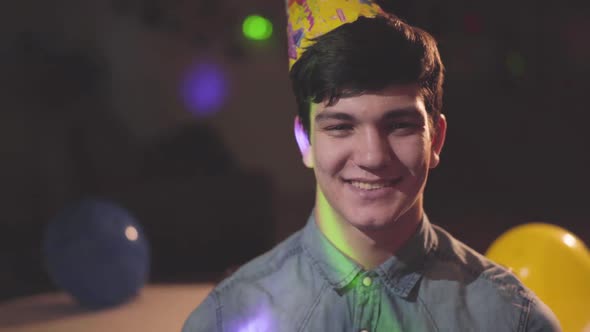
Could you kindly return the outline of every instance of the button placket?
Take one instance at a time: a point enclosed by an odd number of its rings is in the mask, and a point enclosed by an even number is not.
[[[380,296],[377,276],[373,272],[369,272],[360,276],[360,282],[357,287],[357,293],[359,297],[359,304],[363,308],[358,308],[359,314],[356,321],[359,325],[355,324],[356,331],[363,332],[369,332],[375,323],[375,320],[378,315],[380,300]]]
[[[371,277],[367,276],[363,278],[362,283],[364,286],[369,287],[371,286],[373,282]]]

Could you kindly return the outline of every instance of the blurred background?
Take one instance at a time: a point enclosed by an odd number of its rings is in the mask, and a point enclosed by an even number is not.
[[[39,1],[23,0],[4,4],[0,14],[0,136],[0,300],[55,289],[46,272],[41,246],[46,225],[67,206],[84,198],[95,197],[112,201],[128,210],[143,227],[151,249],[150,282],[182,282],[218,280],[229,270],[272,247],[304,224],[313,207],[314,175],[302,165],[291,128],[296,110],[288,78],[284,5],[282,0],[102,0],[67,0]],[[382,1],[383,5],[408,21],[429,31],[437,38],[447,70],[444,107],[450,127],[440,167],[432,173],[426,195],[426,209],[431,221],[442,226],[482,254],[492,241],[511,226],[533,221],[545,221],[567,228],[589,244],[585,193],[590,184],[589,163],[588,99],[590,66],[590,17],[583,1],[546,2],[520,1]]]

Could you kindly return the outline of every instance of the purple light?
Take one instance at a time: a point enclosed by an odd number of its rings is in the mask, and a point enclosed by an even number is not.
[[[220,67],[211,63],[201,63],[190,69],[187,74],[182,87],[182,92],[184,101],[189,110],[196,116],[205,116],[210,115],[218,111],[225,101],[227,93],[227,82],[224,74]]]
[[[294,128],[294,132],[296,140],[297,143],[299,148],[302,153],[308,150],[310,145],[309,142],[308,137],[303,126],[301,122],[298,118],[295,119]]]
[[[275,329],[271,329],[270,319],[269,315],[266,311],[262,311],[257,315],[251,318],[245,322],[239,327],[238,332],[262,332],[275,331]]]

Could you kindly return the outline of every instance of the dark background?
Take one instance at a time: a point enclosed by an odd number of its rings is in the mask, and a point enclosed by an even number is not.
[[[84,197],[101,197],[122,205],[137,217],[152,244],[151,282],[180,282],[218,279],[229,269],[271,247],[304,224],[313,205],[314,182],[311,172],[302,166],[291,130],[295,107],[288,80],[283,0],[176,1],[152,0],[107,1],[73,0],[36,1],[26,0],[4,4],[0,14],[0,136],[0,300],[54,289],[44,269],[41,242],[46,224],[64,207]],[[567,228],[589,244],[590,236],[586,214],[589,157],[588,106],[590,63],[590,18],[583,1],[546,2],[520,1],[431,1],[383,3],[408,21],[429,30],[437,38],[447,70],[444,107],[450,127],[440,166],[431,175],[425,202],[430,219],[482,253],[497,236],[513,226],[532,221],[545,221]],[[224,69],[228,85],[226,100],[216,113],[204,116],[190,110],[180,96],[181,83],[188,68],[200,62],[215,63]],[[244,16],[255,13],[264,15],[274,22],[274,36],[264,43],[244,40],[239,29]]]

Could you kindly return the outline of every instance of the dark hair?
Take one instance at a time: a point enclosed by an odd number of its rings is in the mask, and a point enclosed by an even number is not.
[[[376,92],[394,84],[418,83],[420,87],[431,123],[438,120],[442,106],[442,87],[444,76],[444,68],[434,38],[424,30],[411,26],[393,15],[374,18],[360,17],[357,21],[343,25],[315,39],[314,44],[307,48],[301,57],[291,68],[290,76],[297,103],[299,116],[308,135],[310,131],[310,102],[319,103],[326,100],[330,106],[334,104],[342,97],[356,96],[368,92]]]

